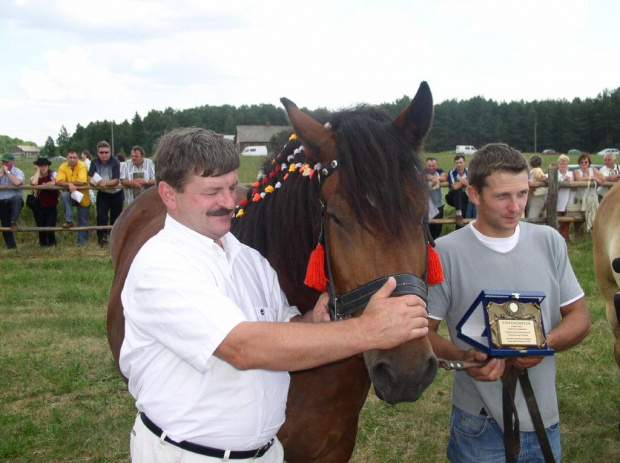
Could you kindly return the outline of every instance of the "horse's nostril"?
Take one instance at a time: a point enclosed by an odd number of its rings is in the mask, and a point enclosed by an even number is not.
[[[380,382],[383,387],[387,386],[391,388],[391,385],[395,383],[398,379],[396,373],[390,364],[386,362],[380,362],[373,367],[373,373],[371,376],[375,382]]]

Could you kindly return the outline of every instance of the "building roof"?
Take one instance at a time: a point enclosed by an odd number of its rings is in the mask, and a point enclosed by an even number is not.
[[[36,146],[28,145],[18,145],[11,149],[12,154],[13,153],[35,154],[37,154],[41,151],[39,150],[41,149]]]
[[[286,130],[291,131],[293,130],[291,126],[257,126],[241,125],[236,127],[237,133],[237,143],[246,143],[251,142],[264,143],[268,143],[271,137],[276,134]]]

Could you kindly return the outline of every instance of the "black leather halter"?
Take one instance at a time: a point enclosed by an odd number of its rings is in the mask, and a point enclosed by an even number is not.
[[[370,299],[383,285],[391,277],[395,277],[397,285],[391,296],[398,296],[410,294],[416,295],[427,303],[427,292],[426,269],[421,277],[408,273],[401,273],[384,276],[366,283],[361,286],[341,295],[337,294],[334,286],[329,254],[329,244],[324,227],[326,204],[321,195],[321,233],[326,255],[325,259],[327,268],[329,302],[328,306],[331,320],[340,320],[366,307]],[[319,168],[319,184],[321,188],[325,180],[339,168],[339,159],[335,158],[326,166]]]

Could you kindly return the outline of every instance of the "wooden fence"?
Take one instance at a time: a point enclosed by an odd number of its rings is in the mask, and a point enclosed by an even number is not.
[[[557,165],[552,164],[549,168],[547,182],[537,182],[535,186],[548,186],[548,191],[546,213],[545,219],[521,219],[528,222],[543,223],[557,229],[559,222],[584,222],[583,217],[572,217],[564,216],[558,217],[557,212],[557,201],[558,193],[560,188],[574,188],[586,187],[589,185],[597,186],[595,181],[565,182],[559,182]],[[75,232],[83,230],[110,230],[112,225],[102,226],[74,227],[69,229],[65,229],[61,227],[20,227],[17,232],[60,231],[66,231]],[[37,186],[28,186],[24,185],[19,187],[9,186],[0,186],[0,190],[16,190],[20,189],[37,190],[67,190],[67,187],[41,185]],[[455,217],[446,217],[441,219],[434,219],[429,222],[432,224],[455,224]],[[75,188],[79,190],[102,190],[111,188],[96,187],[85,185]],[[602,185],[610,187],[616,184],[612,182],[606,182]],[[115,189],[125,189],[133,187],[125,187],[119,184]],[[10,231],[9,227],[0,227],[0,231]],[[448,182],[442,182],[441,187],[448,187]],[[476,219],[464,219],[465,224]],[[249,187],[249,184],[244,186]]]

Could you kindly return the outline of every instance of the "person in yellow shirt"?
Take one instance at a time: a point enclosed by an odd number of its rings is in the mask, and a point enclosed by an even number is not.
[[[80,161],[76,150],[70,149],[67,155],[67,160],[59,167],[56,181],[56,185],[67,187],[68,191],[61,192],[61,200],[65,213],[65,223],[62,228],[68,229],[74,227],[73,216],[73,206],[77,206],[78,223],[78,227],[85,227],[89,225],[89,217],[91,201],[87,190],[78,190],[76,187],[88,185],[88,174],[85,163]],[[86,243],[88,239],[88,231],[82,230],[77,232],[77,244],[81,245]]]

